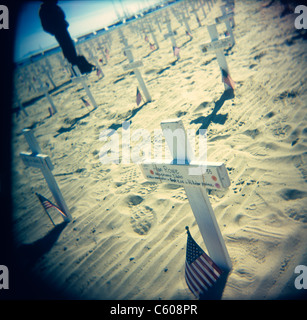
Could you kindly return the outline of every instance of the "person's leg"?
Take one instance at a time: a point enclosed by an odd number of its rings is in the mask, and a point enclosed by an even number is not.
[[[70,36],[67,30],[65,30],[62,32],[54,35],[62,49],[63,53],[63,54],[68,61],[73,65],[77,64],[77,55],[75,47],[73,41]]]

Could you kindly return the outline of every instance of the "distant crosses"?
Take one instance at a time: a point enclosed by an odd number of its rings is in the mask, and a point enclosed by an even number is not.
[[[207,16],[205,10],[204,5],[202,1],[203,0],[198,0],[199,4],[199,6],[201,9],[205,19],[206,17],[207,19]]]
[[[228,15],[226,12],[226,6],[221,6],[221,10],[223,14],[222,16],[218,17],[215,19],[217,24],[220,23],[224,22],[226,26],[228,34],[230,37],[232,41],[232,45],[236,44],[235,43],[235,41],[233,32],[231,24],[231,19],[233,19],[234,13],[232,12],[231,11]],[[234,25],[234,20],[232,20],[233,22]]]
[[[42,62],[42,67],[43,71],[46,75],[51,83],[54,89],[55,87],[56,89],[56,86],[54,82],[52,77],[53,75],[51,66],[49,61],[47,57],[46,56],[44,60],[45,64],[45,65]],[[44,66],[46,65],[46,67]],[[47,69],[45,68],[47,67]]]
[[[215,51],[217,58],[218,63],[222,74],[222,81],[224,82],[225,90],[234,89],[235,84],[231,78],[230,77],[229,71],[226,59],[224,54],[223,51],[224,48],[228,48],[232,46],[232,42],[230,38],[230,37],[225,38],[220,40],[219,39],[218,33],[215,24],[207,26],[211,38],[211,42],[207,43],[204,44],[200,46],[202,52]]]
[[[155,23],[158,27],[160,34],[162,31],[160,24],[159,18],[158,18],[156,14],[154,19]]]
[[[91,61],[93,61],[96,66],[97,70],[97,76],[102,77],[100,78],[104,77],[104,74],[101,68],[97,59],[93,54],[91,49],[88,47],[86,48],[89,55]]]
[[[22,111],[26,117],[27,115],[28,117],[28,114],[23,106],[22,102],[20,100],[17,95],[17,92],[16,94],[16,101],[19,108],[17,115],[17,117],[20,111]]]
[[[49,94],[49,85],[48,83],[44,84],[41,80],[42,79],[38,78],[38,83],[39,81],[40,86],[38,90],[40,92],[44,94],[51,106],[52,107],[48,109],[51,116],[56,113],[57,113],[57,109],[50,95]]]
[[[50,190],[60,210],[66,215],[62,216],[64,220],[70,222],[72,218],[64,199],[55,179],[52,173],[54,167],[48,155],[43,155],[41,150],[31,130],[29,129],[25,129],[22,131],[28,143],[32,153],[25,152],[21,152],[20,155],[23,161],[26,166],[31,167],[39,168],[42,172]]]
[[[193,10],[190,12],[194,14],[200,28],[202,26],[199,18],[197,12],[197,8],[194,1],[191,2],[192,9]]]
[[[96,109],[98,106],[89,88],[87,82],[86,84],[87,76],[85,75],[81,75],[81,73],[78,67],[76,65],[72,67],[75,74],[71,79],[72,82],[77,83],[81,83],[86,93],[89,98],[94,109]]]
[[[235,26],[234,17],[235,16],[230,14],[233,13],[234,15],[234,1],[232,0],[227,0],[225,5],[221,6],[221,8],[223,15],[229,14],[230,16],[230,22],[232,29]],[[223,7],[225,8],[222,8]]]
[[[154,42],[155,48],[157,50],[159,49],[159,45],[157,40],[153,29],[150,21],[148,19],[147,22],[147,27],[146,25],[147,30],[151,35],[152,38]],[[152,49],[153,49],[152,46],[149,47]],[[151,43],[149,44],[151,45]]]
[[[173,32],[171,25],[171,21],[166,15],[166,21],[168,32],[167,34],[164,34],[164,37],[165,39],[170,38],[171,40],[173,52],[175,56],[177,56],[178,60],[180,57],[179,52],[179,48],[176,43],[174,36],[177,33]]]
[[[126,42],[126,47],[124,48],[124,52],[127,58],[128,58],[129,64],[123,66],[124,71],[126,71],[132,69],[138,81],[142,91],[144,93],[146,101],[149,102],[152,100],[145,83],[139,70],[137,69],[142,66],[144,66],[143,65],[142,61],[134,61],[134,59],[133,54],[131,50],[132,46],[129,46],[128,43],[129,42],[123,41]]]
[[[191,37],[192,37],[192,33],[190,28],[186,15],[185,17],[185,12],[183,11],[182,10],[180,14],[182,19],[182,20],[185,26],[186,32],[186,34],[190,36]]]

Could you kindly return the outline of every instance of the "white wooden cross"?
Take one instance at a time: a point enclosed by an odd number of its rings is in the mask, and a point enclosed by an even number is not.
[[[150,22],[151,21],[147,21],[147,26],[149,33],[150,33],[155,44],[156,49],[159,49],[159,45],[155,35],[154,31]]]
[[[50,95],[49,94],[49,88],[48,86],[43,84],[40,78],[38,78],[38,83],[39,81],[40,87],[39,86],[38,91],[43,93],[49,102],[51,106],[52,110],[52,114],[53,114],[57,113],[57,109]]]
[[[93,61],[96,66],[100,71],[100,73],[102,76],[103,78],[104,76],[104,74],[100,66],[98,60],[97,62],[97,58],[94,55],[92,51],[88,46],[86,49],[89,55],[91,60]]]
[[[172,160],[164,160],[156,161],[148,160],[140,164],[141,171],[146,179],[156,182],[176,184],[184,187],[186,193],[200,231],[210,256],[217,265],[222,269],[226,271],[230,271],[232,267],[231,261],[224,241],[206,191],[206,188],[218,190],[227,189],[230,185],[230,181],[224,163],[220,162],[207,162],[194,160],[194,154],[182,122],[180,119],[161,121],[161,126],[167,143],[173,158]],[[177,143],[173,142],[176,137]]]
[[[215,20],[217,24],[220,23],[224,22],[226,26],[227,30],[232,41],[232,45],[236,44],[235,43],[234,35],[233,32],[232,27],[230,23],[231,23],[231,19],[233,19],[234,13],[232,12],[228,14],[227,14],[226,10],[226,6],[222,6],[220,7],[223,14],[222,16],[216,18]]]
[[[185,15],[185,13],[183,9],[180,14],[181,14],[182,21],[184,22],[186,28],[186,32],[187,30],[190,35],[192,33],[187,19]]]
[[[59,208],[66,214],[67,218],[63,217],[64,221],[71,221],[72,217],[69,211],[61,192],[53,175],[52,171],[54,167],[48,155],[43,155],[41,150],[31,130],[29,129],[24,129],[23,133],[28,143],[32,153],[25,152],[21,152],[20,155],[25,165],[31,167],[39,168],[42,172],[50,190]]]
[[[124,49],[124,51],[128,59],[129,63],[128,65],[124,65],[123,68],[124,71],[127,71],[133,69],[133,71],[138,81],[142,91],[144,93],[146,101],[149,102],[152,100],[145,83],[139,70],[138,71],[138,67],[144,66],[143,65],[142,61],[134,61],[134,59],[133,54],[131,50],[132,46],[128,46],[128,43],[126,43],[127,45]]]
[[[197,8],[194,4],[194,2],[191,2],[192,9],[191,13],[195,13],[194,14],[200,28],[202,26],[199,18],[197,13],[198,9]]]
[[[22,110],[26,117],[27,115],[28,117],[28,114],[23,106],[23,105],[19,98],[17,97],[16,96],[17,103],[19,107],[19,109],[21,112]]]
[[[52,78],[52,74],[51,67],[49,61],[49,59],[48,61],[46,57],[45,59],[47,60],[44,62],[46,62],[47,70],[44,64],[42,64],[42,67],[43,71],[47,76],[53,87],[54,88],[56,88],[56,86]]]
[[[32,82],[32,80],[29,75],[32,74],[32,71],[29,66],[28,67],[24,67],[23,72],[22,70],[22,75],[23,79],[27,82],[30,88],[35,92],[37,92],[37,90],[35,86]]]
[[[85,91],[91,102],[92,106],[93,106],[95,110],[98,106],[88,86],[86,82],[87,78],[87,76],[85,75],[81,75],[81,73],[78,67],[79,66],[74,65],[73,68],[74,71],[76,75],[77,76],[71,77],[71,81],[75,83],[81,83]]]
[[[204,44],[200,46],[202,52],[215,51],[220,69],[226,71],[227,74],[229,74],[229,70],[225,56],[222,50],[225,48],[228,48],[232,46],[232,41],[230,37],[227,37],[219,40],[218,31],[217,33],[216,25],[214,24],[212,25],[208,25],[207,28],[209,32],[212,41]],[[232,89],[229,85],[224,82],[225,90]]]
[[[165,39],[170,38],[172,43],[172,45],[173,51],[177,46],[176,41],[174,37],[175,33],[172,29],[171,24],[171,20],[167,17],[166,16],[166,21],[168,32],[167,34],[164,34],[164,37]],[[180,57],[178,53],[178,58],[180,58]]]
[[[205,10],[204,5],[202,1],[202,0],[197,1],[199,2],[199,6],[201,9],[203,13],[204,17],[204,18],[208,18],[207,17]]]
[[[229,14],[230,16],[230,22],[232,29],[235,25],[234,16],[234,2],[232,1],[226,1],[226,4],[220,7],[223,14],[224,15],[225,15]],[[233,15],[230,14],[233,13]]]
[[[162,32],[160,24],[159,19],[157,15],[155,15],[154,21],[155,19],[155,24],[158,26],[160,34]]]

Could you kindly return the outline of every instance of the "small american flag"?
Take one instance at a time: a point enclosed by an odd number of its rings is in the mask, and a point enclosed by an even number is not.
[[[222,73],[222,81],[225,83],[234,90],[235,86],[235,83],[228,73],[225,70],[221,69]]]
[[[186,255],[185,272],[185,277],[187,285],[194,295],[198,298],[214,284],[220,276],[222,272],[218,267],[212,260],[199,246],[192,237],[189,231],[189,227],[186,227],[187,233],[188,234]]]
[[[81,99],[85,106],[88,107],[90,106],[89,102],[84,98],[82,96]]]
[[[138,88],[137,86],[137,88],[136,101],[138,107],[139,105],[140,104],[142,100],[142,96]]]
[[[145,35],[145,41],[148,42],[149,40],[149,39],[147,35]]]
[[[154,44],[150,43],[150,48],[151,50],[155,50],[155,48]]]
[[[53,208],[57,210],[61,215],[64,219],[67,218],[68,218],[66,214],[50,201],[46,198],[38,193],[36,193],[36,194],[42,205],[45,210],[45,211],[49,218],[52,222],[55,225],[51,217],[48,212],[48,209]]]
[[[99,76],[103,77],[103,73],[101,69],[98,67],[97,70],[97,74],[98,78]]]
[[[179,47],[173,47],[174,56],[175,56],[179,57],[179,53],[180,49]]]
[[[190,38],[194,38],[193,37],[190,32],[189,33],[186,29],[186,35],[190,37]]]

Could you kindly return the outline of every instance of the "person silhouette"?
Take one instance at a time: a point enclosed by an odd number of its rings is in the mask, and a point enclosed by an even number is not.
[[[87,61],[84,56],[78,56],[72,39],[67,29],[68,29],[69,23],[65,19],[65,14],[63,10],[57,5],[58,1],[56,0],[43,0],[39,10],[39,15],[43,29],[46,32],[54,36],[62,49],[63,54],[68,61],[73,65],[77,65],[79,69],[82,74],[91,72],[97,68]]]

